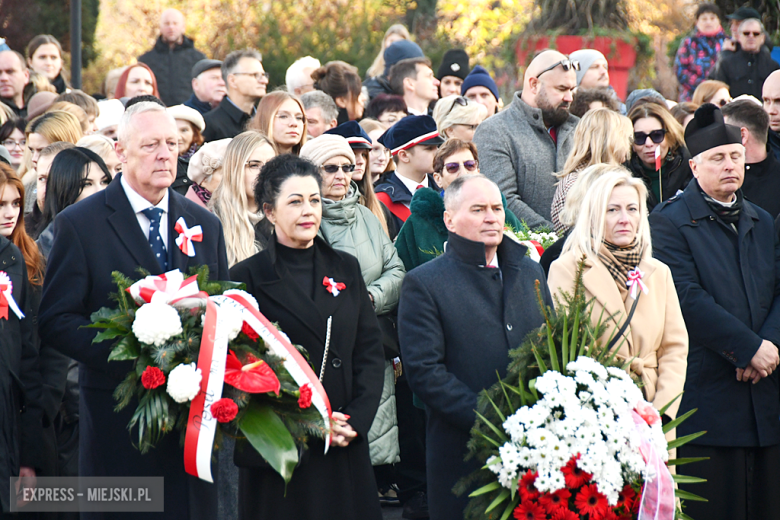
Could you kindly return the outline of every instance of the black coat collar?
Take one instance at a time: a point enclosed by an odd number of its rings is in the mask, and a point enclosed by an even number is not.
[[[240,125],[252,117],[251,115],[244,112],[230,100],[228,95],[225,95],[220,103],[219,108],[226,113],[231,120]]]
[[[449,231],[445,254],[449,255],[461,262],[475,266],[485,266],[486,262],[485,253],[485,247],[484,243],[470,240]],[[527,251],[527,247],[516,242],[508,237],[504,238],[498,247],[497,252],[500,267],[513,267],[518,268]]]
[[[707,203],[702,195],[697,179],[693,178],[683,193],[682,196],[688,206],[691,217],[695,220],[712,217],[717,219],[717,216],[712,209]],[[740,223],[743,219],[742,214],[754,220],[759,220],[758,215],[750,202],[746,201],[741,212],[740,219]]]

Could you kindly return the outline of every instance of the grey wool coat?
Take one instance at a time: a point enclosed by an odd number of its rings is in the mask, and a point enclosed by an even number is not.
[[[557,129],[557,145],[544,126],[541,110],[530,106],[521,99],[522,91],[516,91],[512,102],[506,109],[487,119],[477,129],[474,138],[479,154],[481,172],[494,181],[507,199],[508,207],[518,218],[532,228],[542,225],[552,228],[550,212],[557,180],[552,173],[562,170],[572,148],[574,130],[579,120],[576,116],[570,115],[567,121]]]
[[[457,497],[451,491],[456,482],[485,463],[473,459],[464,463],[470,428],[475,424],[478,393],[504,377],[509,360],[508,351],[518,347],[529,332],[544,323],[534,290],[537,279],[546,306],[553,306],[543,271],[538,263],[525,256],[527,247],[505,238],[497,249],[499,269],[485,267],[485,245],[450,233],[444,254],[410,271],[404,279],[399,306],[399,337],[404,365],[411,389],[425,405],[427,414],[426,431],[426,449],[428,504],[431,520],[450,520],[461,518],[468,501],[467,496]]]

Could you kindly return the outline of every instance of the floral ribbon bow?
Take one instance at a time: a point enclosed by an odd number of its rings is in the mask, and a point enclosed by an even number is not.
[[[637,296],[637,288],[641,289],[646,295],[649,291],[647,287],[642,280],[644,274],[638,267],[628,272],[628,279],[626,284],[630,289],[630,296],[635,300]]]
[[[188,228],[182,216],[176,222],[174,230],[175,229],[179,234],[175,241],[176,244],[184,254],[190,257],[195,257],[195,252],[193,242],[201,242],[203,239],[202,229],[200,225],[195,226],[192,228]]]
[[[205,298],[208,298],[208,294],[199,290],[196,274],[185,279],[183,274],[178,270],[173,270],[161,275],[150,275],[138,281],[128,288],[127,291],[139,305],[153,302],[166,304],[178,307],[187,307],[200,306]]]
[[[326,288],[328,292],[329,292],[335,297],[339,295],[340,291],[346,289],[346,284],[339,282],[335,282],[333,278],[325,277],[323,279],[323,284]]]
[[[20,320],[25,317],[24,313],[19,308],[12,295],[13,287],[12,281],[5,271],[0,271],[0,318],[8,319],[8,312],[9,306]]]

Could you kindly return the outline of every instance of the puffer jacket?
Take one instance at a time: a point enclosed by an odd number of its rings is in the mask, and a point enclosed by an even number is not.
[[[378,220],[369,209],[359,203],[360,194],[356,183],[351,182],[349,193],[343,200],[334,202],[326,200],[322,210],[322,219],[319,233],[333,248],[351,254],[358,259],[364,281],[373,299],[377,315],[389,314],[395,311],[399,300],[401,286],[405,270],[393,244],[383,230]],[[395,391],[395,379],[392,362],[385,360],[384,384],[380,404],[368,435],[370,453],[372,465],[392,464],[400,461]]]
[[[356,184],[352,182],[347,196],[342,201],[332,202],[326,200],[322,210],[322,220],[319,234],[335,249],[349,253],[358,259],[366,286],[373,299],[377,315],[387,314],[396,308],[399,299],[401,285],[405,271],[402,263],[392,243],[383,230],[378,220],[369,209],[359,203],[359,192]]]

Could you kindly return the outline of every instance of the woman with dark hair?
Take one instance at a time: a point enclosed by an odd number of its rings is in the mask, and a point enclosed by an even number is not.
[[[37,243],[44,257],[48,257],[54,237],[53,223],[56,216],[67,207],[103,190],[113,180],[102,158],[90,149],[75,147],[59,152],[52,163],[49,172],[46,189],[46,194],[43,212],[43,217],[39,226],[40,233]]]
[[[574,115],[581,118],[589,111],[598,108],[607,108],[615,112],[619,112],[620,108],[617,101],[607,88],[600,88],[586,89],[578,88],[573,97],[569,112]]]
[[[403,97],[397,95],[385,94],[380,94],[370,101],[365,112],[365,117],[375,119],[386,126],[388,128],[394,125],[398,121],[408,115],[408,110]]]
[[[292,153],[297,155],[307,138],[307,125],[303,105],[298,97],[283,91],[275,91],[264,96],[258,105],[255,116],[249,121],[248,128],[259,131],[269,138],[278,154],[285,154]]]
[[[274,227],[274,234],[266,249],[233,267],[230,272],[232,281],[244,282],[268,319],[279,324],[293,343],[305,347],[328,395],[333,412],[331,422],[333,439],[326,455],[322,440],[311,439],[303,462],[296,468],[294,477],[287,485],[246,441],[237,440],[235,461],[239,467],[239,517],[245,520],[262,519],[331,520],[335,515],[344,520],[380,520],[382,515],[368,449],[368,432],[376,413],[382,391],[384,366],[381,334],[357,258],[333,249],[318,234],[322,216],[321,175],[313,162],[288,154],[271,159],[262,169],[255,190],[255,198]],[[346,286],[334,295],[323,281],[331,279]]]
[[[37,35],[28,44],[26,50],[27,65],[34,71],[46,77],[50,83],[54,86],[58,94],[62,94],[68,90],[70,86],[63,76],[62,71],[63,65],[61,44],[53,35]]]
[[[625,165],[635,177],[642,179],[647,187],[648,208],[651,212],[656,205],[672,197],[680,190],[684,189],[693,176],[689,165],[690,155],[685,145],[682,127],[671,114],[667,108],[659,104],[648,102],[636,104],[628,114],[633,126],[634,134],[631,157]]]
[[[156,78],[152,70],[145,64],[139,62],[129,67],[123,72],[119,78],[114,95],[115,99],[128,98],[132,98],[144,95],[151,95],[159,98],[159,92],[157,86]]]
[[[351,120],[359,120],[363,117],[366,99],[362,92],[362,84],[357,68],[343,61],[332,61],[315,70],[312,74],[315,88],[324,92],[333,98],[339,109],[337,123],[341,124]]]
[[[26,146],[26,138],[25,131],[26,125],[23,119],[14,117],[5,122],[0,128],[0,144],[4,145],[11,156],[11,165],[17,172],[22,165]]]
[[[699,105],[692,102],[679,102],[670,111],[675,120],[682,126],[684,132],[687,125],[693,118],[695,112]]]

